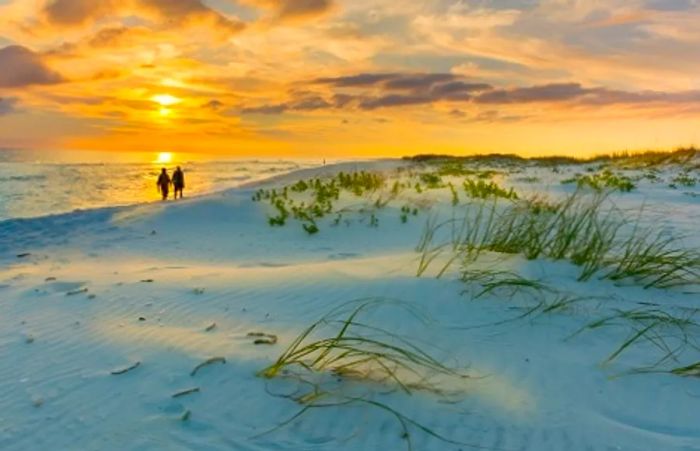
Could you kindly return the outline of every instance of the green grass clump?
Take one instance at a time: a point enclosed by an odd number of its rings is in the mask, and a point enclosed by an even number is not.
[[[319,232],[318,221],[330,214],[338,214],[333,205],[339,200],[342,193],[346,192],[358,197],[369,196],[385,186],[385,178],[379,174],[362,171],[361,172],[347,173],[340,172],[337,176],[327,179],[316,178],[308,180],[301,180],[291,185],[279,189],[260,189],[254,193],[252,200],[256,202],[268,201],[276,213],[268,217],[269,226],[278,227],[285,226],[291,217],[302,223],[302,227],[308,234],[313,235]],[[387,205],[391,197],[382,200],[381,196],[372,203],[379,209]]]
[[[494,182],[487,182],[481,179],[475,181],[467,178],[463,183],[464,190],[468,197],[480,199],[496,198],[511,199],[518,199],[518,196],[512,188],[509,190],[504,189]]]
[[[613,280],[633,279],[644,283],[645,288],[655,287],[660,288],[667,288],[686,285],[690,282],[694,284],[700,280],[700,255],[696,250],[680,248],[676,243],[678,239],[660,232],[646,231],[639,231],[635,233],[622,243],[620,252],[608,260],[606,265],[610,270],[604,277]]]
[[[259,375],[266,378],[273,378],[278,376],[285,370],[295,367],[308,371],[332,373],[338,375],[347,375],[377,381],[393,381],[406,392],[411,392],[411,385],[402,381],[401,377],[410,374],[424,378],[426,373],[465,377],[457,371],[447,367],[416,346],[402,338],[385,330],[360,322],[359,319],[364,312],[383,306],[389,306],[408,309],[408,305],[381,300],[369,300],[352,309],[345,318],[339,317],[348,309],[340,309],[332,312],[310,326],[302,332],[278,358],[275,362],[261,371]],[[338,329],[327,338],[312,339],[312,334],[324,328]],[[416,315],[415,311],[409,310],[412,314]]]
[[[573,178],[562,181],[563,184],[570,184],[574,183],[578,185],[578,187],[589,187],[600,192],[607,189],[617,190],[623,192],[629,192],[636,188],[636,186],[631,178],[621,174],[614,173],[608,169],[605,169],[600,173],[589,175],[578,175]]]
[[[680,238],[666,235],[662,232],[635,226],[630,232],[623,229],[629,221],[616,209],[606,203],[607,195],[603,193],[587,196],[578,191],[545,210],[538,204],[524,201],[503,205],[496,202],[484,202],[468,210],[459,227],[456,220],[448,221],[454,227],[449,240],[435,245],[440,230],[447,223],[428,222],[418,248],[422,255],[418,273],[422,275],[433,260],[450,246],[454,254],[450,261],[474,262],[483,252],[524,255],[527,259],[548,258],[554,260],[567,260],[581,268],[578,280],[585,281],[596,275],[615,281],[631,280],[648,288],[667,288],[684,285],[700,285],[700,252],[695,249],[685,249],[679,245]]]
[[[697,178],[692,176],[689,170],[685,170],[679,174],[674,177],[669,185],[670,188],[676,189],[679,187],[695,187],[698,181]]]
[[[421,182],[429,189],[439,189],[443,187],[442,179],[439,175],[432,173],[424,173],[419,176]]]
[[[418,319],[423,318],[406,304],[380,299],[372,299],[346,305],[333,311],[305,329],[273,363],[259,372],[258,376],[268,379],[290,378],[300,382],[301,390],[287,397],[302,405],[302,409],[290,419],[273,430],[288,424],[311,409],[325,407],[340,407],[357,404],[378,408],[395,416],[403,431],[402,436],[407,442],[407,448],[411,449],[409,426],[413,427],[433,437],[453,444],[457,443],[423,426],[386,404],[376,400],[376,394],[387,392],[387,386],[410,394],[416,391],[428,392],[436,396],[449,396],[431,378],[439,376],[461,379],[468,378],[466,374],[448,367],[405,339],[386,330],[361,321],[362,315],[381,307],[398,307]],[[356,395],[350,381],[361,382],[371,391]]]

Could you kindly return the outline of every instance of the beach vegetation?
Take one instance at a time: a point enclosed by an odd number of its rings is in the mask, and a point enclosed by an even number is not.
[[[292,417],[265,434],[272,432],[290,423],[312,409],[364,405],[387,412],[397,420],[409,450],[411,450],[411,428],[448,443],[466,445],[450,439],[417,422],[381,400],[380,395],[392,391],[400,391],[409,394],[420,391],[445,399],[450,399],[463,394],[459,391],[443,389],[435,378],[439,376],[458,380],[470,378],[465,372],[448,366],[405,338],[389,331],[366,322],[363,317],[372,311],[381,308],[399,309],[423,323],[426,317],[406,303],[381,299],[369,299],[346,304],[332,311],[302,331],[273,363],[260,371],[257,376],[267,379],[295,379],[301,388],[298,392],[283,396],[301,405],[301,410]],[[358,393],[357,382],[365,389]]]
[[[463,183],[463,187],[468,197],[480,199],[487,199],[493,197],[507,199],[519,199],[513,188],[506,190],[494,182],[486,182],[481,179],[476,180],[466,179]]]
[[[606,202],[608,194],[600,193],[590,196],[577,192],[546,208],[524,201],[504,205],[495,201],[485,201],[468,210],[461,220],[454,219],[441,223],[431,219],[427,222],[417,248],[421,255],[417,275],[422,275],[430,264],[443,252],[451,249],[453,256],[448,261],[474,262],[483,252],[524,255],[528,259],[547,258],[553,260],[566,260],[580,268],[579,281],[585,281],[597,274],[602,278],[617,281],[630,280],[647,288],[669,288],[677,286],[700,284],[700,252],[696,249],[681,247],[681,237],[666,234],[662,231],[642,227],[637,223],[629,230],[629,221],[622,212]],[[447,225],[452,225],[449,240],[439,231]]]
[[[579,174],[572,178],[563,180],[561,184],[575,184],[580,188],[587,187],[599,192],[610,189],[625,192],[629,192],[636,188],[636,186],[631,178],[622,174],[614,173],[608,169],[604,169],[602,172],[589,175],[583,175]]]
[[[584,332],[597,330],[603,328],[616,328],[626,330],[627,334],[623,340],[605,359],[603,363],[607,365],[612,363],[633,348],[647,344],[657,351],[655,360],[643,368],[637,368],[626,373],[632,374],[662,372],[682,376],[690,376],[699,375],[697,363],[687,365],[678,366],[681,359],[688,351],[697,352],[700,348],[697,338],[700,328],[700,324],[695,319],[700,311],[696,309],[684,309],[675,314],[670,313],[655,306],[647,306],[636,309],[628,310],[615,309],[613,313],[602,318],[589,322],[572,334],[568,340]]]
[[[698,182],[697,178],[693,176],[689,170],[685,170],[678,174],[674,177],[669,185],[672,189],[677,189],[680,187],[684,187],[688,188],[691,187],[695,187]]]

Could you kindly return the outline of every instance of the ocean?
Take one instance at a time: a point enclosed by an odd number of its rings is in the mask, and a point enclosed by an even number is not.
[[[178,164],[185,171],[186,179],[185,197],[210,193],[236,187],[246,183],[301,169],[320,165],[321,161],[282,159],[227,159],[220,156],[210,157],[173,155],[170,162],[158,162],[159,154],[117,154],[86,152],[50,152],[1,150],[0,155],[0,221],[17,218],[27,218],[71,212],[76,210],[135,204],[160,200],[155,183],[162,166],[171,172]]]

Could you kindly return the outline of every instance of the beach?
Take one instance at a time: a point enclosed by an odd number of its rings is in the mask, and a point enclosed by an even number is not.
[[[303,168],[218,192],[175,201],[108,207],[0,222],[0,449],[144,450],[148,449],[275,450],[700,450],[700,429],[697,422],[700,321],[697,272],[700,158],[681,152],[678,160],[520,161],[512,158],[376,160]],[[567,226],[573,243],[562,243]],[[531,234],[519,235],[527,223]]]

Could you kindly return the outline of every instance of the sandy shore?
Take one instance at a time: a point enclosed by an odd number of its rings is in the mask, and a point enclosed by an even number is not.
[[[435,278],[452,256],[447,245],[418,278],[422,254],[415,250],[430,221],[447,220],[478,205],[462,193],[456,203],[445,186],[430,189],[424,176],[423,188],[408,183],[397,196],[388,196],[394,180],[405,180],[428,169],[399,160],[330,166],[282,176],[265,183],[180,202],[78,212],[66,215],[0,222],[0,450],[62,449],[102,450],[187,449],[288,450],[432,450],[483,448],[505,450],[700,450],[697,410],[700,387],[697,379],[668,372],[700,361],[698,350],[689,344],[644,374],[626,374],[657,363],[680,339],[692,344],[700,335],[693,322],[700,297],[694,285],[645,288],[644,283],[595,277],[580,282],[580,268],[568,261],[514,254],[496,258],[490,253],[470,269],[460,259]],[[420,348],[437,361],[467,377],[425,376],[413,390],[403,390],[396,381],[328,374],[266,379],[256,374],[275,361],[299,333],[334,309],[363,300],[380,300],[362,316],[362,322],[378,328],[368,335],[390,333]],[[634,191],[611,193],[611,202],[630,220],[684,239],[678,243],[691,250],[700,250],[698,187],[669,188],[679,167],[659,168],[660,183],[644,177],[645,169],[619,169],[636,180]],[[291,217],[282,228],[267,225],[276,210],[269,202],[252,200],[260,190],[281,189],[300,180],[361,171],[383,174],[386,197],[341,193],[332,213],[316,221],[319,231],[310,235]],[[584,166],[487,167],[480,163],[476,171],[494,170],[492,180],[524,197],[545,193],[555,200],[577,189],[560,181],[586,171]],[[642,309],[688,319],[688,326],[655,328],[611,360],[611,354],[648,324],[618,319],[605,327],[584,329],[597,320]],[[540,284],[534,291],[503,284],[484,294],[484,285],[464,282],[465,271],[496,267]],[[335,406],[293,399],[310,380],[333,385],[333,399],[353,397],[362,401]],[[256,344],[253,332],[276,338],[274,344]],[[301,416],[285,423],[310,404]],[[336,336],[321,329],[318,336]]]

